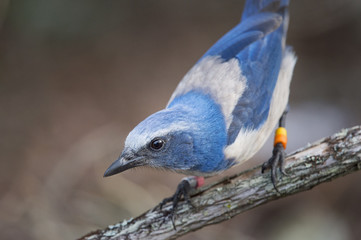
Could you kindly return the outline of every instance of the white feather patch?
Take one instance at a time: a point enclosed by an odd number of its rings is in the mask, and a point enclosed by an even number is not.
[[[294,67],[297,59],[293,52],[287,48],[282,62],[278,78],[272,97],[270,108],[267,120],[262,127],[257,130],[253,130],[241,129],[241,130],[233,144],[232,144],[225,148],[224,152],[227,159],[235,159],[239,163],[244,162],[250,159],[262,147],[276,125],[284,111],[287,105],[288,101],[289,93],[289,89]]]
[[[242,95],[246,86],[246,78],[242,75],[240,67],[237,59],[232,59],[226,62],[225,62],[218,56],[207,56],[197,64],[187,73],[179,84],[169,100],[168,104],[172,102],[175,97],[182,95],[192,90],[201,90],[203,93],[211,95],[215,102],[220,105],[225,118],[227,130],[232,121],[232,113],[239,99]]]

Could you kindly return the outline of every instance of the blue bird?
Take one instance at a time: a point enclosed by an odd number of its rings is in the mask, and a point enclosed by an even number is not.
[[[169,170],[197,177],[187,177],[180,183],[174,196],[163,201],[174,201],[174,207],[182,196],[189,201],[188,190],[202,184],[202,178],[218,174],[237,164],[247,161],[261,148],[279,121],[279,127],[272,156],[263,166],[262,171],[271,167],[271,177],[276,190],[276,170],[279,165],[284,174],[282,164],[286,145],[285,118],[289,94],[289,89],[296,58],[291,48],[285,45],[288,22],[288,0],[247,0],[240,23],[227,33],[207,51],[184,77],[173,93],[165,109],[153,114],[137,125],[126,138],[124,149],[120,156],[106,171],[104,176],[109,176],[139,166],[145,166]]]

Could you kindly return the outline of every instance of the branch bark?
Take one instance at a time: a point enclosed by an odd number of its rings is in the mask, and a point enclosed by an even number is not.
[[[171,204],[165,205],[161,211],[157,206],[137,217],[109,226],[105,229],[90,233],[80,239],[85,240],[106,239],[173,239],[211,224],[215,224],[231,218],[238,214],[268,202],[310,189],[321,183],[335,179],[361,169],[361,126],[356,126],[352,128],[342,130],[338,133],[309,145],[287,156],[285,163],[285,168],[288,175],[279,179],[278,186],[280,193],[276,192],[271,182],[269,173],[261,174],[260,166],[253,168],[232,176],[227,177],[200,189],[192,195],[192,201],[194,208],[182,201],[179,205],[175,221],[176,229],[174,229],[171,221],[167,216],[171,208]]]

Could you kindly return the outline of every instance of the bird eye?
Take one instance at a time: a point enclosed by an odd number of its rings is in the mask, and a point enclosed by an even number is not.
[[[164,140],[157,138],[155,139],[153,139],[150,143],[150,145],[149,145],[152,150],[159,150],[163,147],[165,142],[164,141]]]

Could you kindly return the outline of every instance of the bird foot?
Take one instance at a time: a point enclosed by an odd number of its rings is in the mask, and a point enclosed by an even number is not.
[[[198,177],[192,176],[194,177],[189,177],[183,178],[181,182],[178,184],[177,189],[173,196],[166,198],[159,204],[160,210],[162,210],[163,206],[169,202],[172,202],[173,204],[168,216],[171,220],[173,225],[174,230],[176,230],[175,221],[175,213],[177,209],[178,205],[178,203],[181,201],[182,195],[184,199],[190,206],[194,207],[190,199],[190,195],[189,193],[193,190],[203,185],[204,183],[204,178],[202,177]]]
[[[280,193],[279,189],[277,187],[277,168],[279,167],[281,174],[282,175],[286,175],[287,177],[287,173],[285,171],[284,167],[285,151],[283,146],[282,143],[277,143],[274,147],[272,155],[272,157],[262,165],[262,173],[266,172],[264,171],[270,168],[271,172],[271,180],[274,187],[277,192]]]

